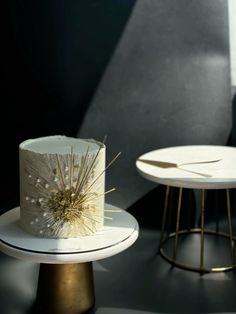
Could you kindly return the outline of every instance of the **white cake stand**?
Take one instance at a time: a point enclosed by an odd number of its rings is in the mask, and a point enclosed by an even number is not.
[[[67,239],[50,239],[37,237],[26,232],[19,226],[20,210],[19,206],[7,212],[0,217],[0,250],[6,254],[17,258],[37,263],[41,263],[40,268],[37,295],[34,312],[55,314],[68,313],[73,314],[83,313],[92,307],[94,303],[94,289],[93,284],[92,261],[106,258],[119,253],[125,250],[135,242],[138,236],[139,229],[138,224],[134,217],[125,211],[111,205],[106,204],[106,209],[110,209],[121,210],[118,212],[110,212],[107,214],[113,220],[106,220],[104,228],[95,234],[90,236]]]

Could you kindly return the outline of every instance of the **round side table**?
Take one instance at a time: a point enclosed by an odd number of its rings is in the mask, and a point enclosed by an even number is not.
[[[95,301],[93,281],[92,261],[106,258],[119,253],[125,250],[135,242],[138,236],[139,230],[138,224],[134,217],[125,211],[111,205],[106,204],[106,209],[111,210],[109,213],[111,220],[106,220],[104,228],[95,234],[90,236],[67,239],[50,239],[37,237],[29,234],[20,228],[19,224],[20,212],[20,208],[18,207],[7,212],[0,217],[0,250],[6,254],[19,259],[40,263],[40,268],[36,301],[34,307],[34,313],[66,314],[67,313],[73,314],[84,313],[93,307]]]
[[[236,148],[231,147],[204,145],[206,146],[195,145],[183,146],[165,148],[152,151],[141,156],[137,159],[136,164],[138,171],[144,178],[160,184],[166,185],[166,192],[161,232],[160,241],[160,254],[169,262],[173,265],[189,270],[201,272],[214,272],[230,270],[236,267],[235,260],[235,238],[233,234],[230,198],[230,189],[236,188]],[[224,189],[227,208],[228,232],[221,232],[218,230],[209,230],[205,228],[205,206],[207,190],[213,190]],[[200,228],[193,228],[186,230],[180,230],[180,225],[182,198],[183,189],[190,189],[188,188],[201,190],[201,219]],[[227,238],[230,252],[230,261],[225,265],[219,265],[205,266],[205,235],[213,235],[220,237]],[[199,264],[198,266],[187,263],[180,262],[177,257],[179,237],[189,235],[195,233],[200,234],[200,243]],[[175,228],[175,232],[170,233],[166,233],[167,211],[169,207],[170,197],[172,187],[177,187],[179,191]],[[165,249],[167,242],[172,242],[172,249],[167,252]]]

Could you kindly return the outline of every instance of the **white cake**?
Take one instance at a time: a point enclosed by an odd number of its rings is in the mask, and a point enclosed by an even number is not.
[[[105,178],[105,144],[92,140],[72,138],[64,136],[51,136],[28,140],[20,144],[20,221],[22,228],[26,231],[38,236],[52,238],[68,238],[87,235],[94,233],[102,227],[104,222],[104,200]]]

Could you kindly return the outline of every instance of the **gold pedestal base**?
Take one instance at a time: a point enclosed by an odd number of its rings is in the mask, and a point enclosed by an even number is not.
[[[34,311],[38,313],[63,314],[77,314],[86,312],[93,307],[95,301],[93,279],[92,262],[88,263],[72,264],[41,264],[40,267],[38,285],[37,296]]]

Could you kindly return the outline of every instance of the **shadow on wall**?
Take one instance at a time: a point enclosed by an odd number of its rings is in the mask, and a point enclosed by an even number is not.
[[[214,1],[208,0],[181,0],[139,0],[136,4],[122,37],[101,81],[78,134],[83,137],[103,138],[107,133],[107,160],[111,160],[116,153],[121,150],[122,154],[114,167],[107,172],[106,181],[108,189],[115,186],[118,191],[109,194],[107,198],[110,203],[127,209],[139,200],[155,187],[154,183],[148,182],[139,176],[135,168],[135,161],[142,154],[149,151],[170,146],[187,145],[226,145],[231,128],[232,114],[231,110],[229,49],[228,36],[228,13],[227,2],[219,0]],[[155,194],[152,201],[156,201]]]
[[[18,145],[23,140],[40,136],[55,134],[65,134],[69,136],[75,136],[92,95],[122,33],[136,0],[121,1],[117,0],[110,1],[104,0],[70,1],[61,0],[56,3],[51,0],[36,1],[32,2],[28,0],[23,2],[14,0],[14,1],[4,3],[2,8],[4,29],[2,40],[2,54],[1,65],[3,82],[1,86],[1,107],[3,111],[2,118],[6,124],[1,124],[1,134],[6,136],[2,143],[7,154],[1,154],[2,171],[1,176],[1,210],[9,209],[19,203],[18,190]]]
[[[234,90],[234,94],[232,102],[232,106],[233,118],[233,125],[231,135],[229,142],[230,145],[232,146],[236,146],[236,87]]]

